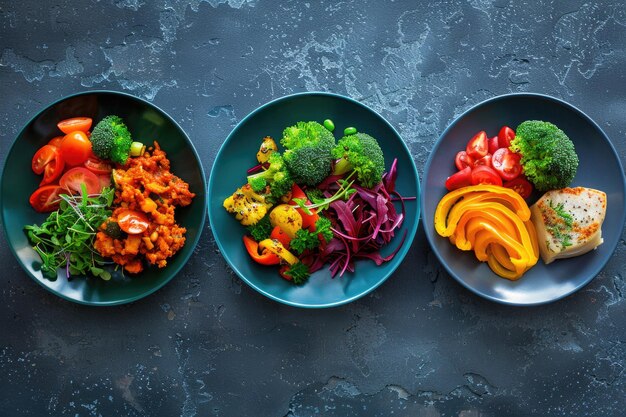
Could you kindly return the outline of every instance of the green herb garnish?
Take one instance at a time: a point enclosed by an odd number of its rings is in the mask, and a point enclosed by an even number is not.
[[[297,262],[289,267],[284,273],[285,276],[291,277],[292,281],[295,285],[301,285],[305,283],[308,279],[310,275],[309,269],[306,265],[301,262]]]
[[[564,203],[560,203],[555,206],[550,199],[549,204],[550,207],[562,221],[555,224],[555,225],[547,227],[549,231],[561,244],[563,248],[567,247],[572,246],[571,236],[568,232],[572,230],[573,224],[573,218],[571,214],[564,209]]]
[[[331,229],[331,221],[324,217],[320,217],[315,224],[315,231],[312,232],[306,229],[299,229],[296,233],[294,239],[291,240],[289,244],[290,249],[300,256],[306,249],[312,250],[320,246],[320,241],[317,235],[321,235],[326,242],[330,241],[333,237],[333,233]]]
[[[110,207],[114,198],[114,189],[105,187],[99,195],[88,195],[83,183],[81,195],[60,195],[61,201],[59,209],[51,213],[47,219],[40,225],[28,225],[24,228],[34,249],[40,255],[42,262],[41,268],[43,275],[51,279],[56,279],[58,268],[65,267],[68,279],[71,275],[84,275],[88,273],[106,280],[111,279],[111,274],[102,268],[105,263],[104,259],[93,249],[93,243],[98,229],[111,215]]]
[[[340,199],[348,199],[349,196],[356,192],[356,188],[351,188],[355,181],[350,179],[354,174],[354,170],[347,178],[338,180],[339,188],[331,197],[320,199],[316,199],[317,201],[312,204],[307,204],[306,198],[294,198],[293,201],[307,214],[312,214],[311,209],[318,208],[320,211],[328,209],[331,203]]]

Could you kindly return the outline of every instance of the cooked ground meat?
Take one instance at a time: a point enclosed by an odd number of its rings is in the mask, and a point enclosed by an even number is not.
[[[112,258],[117,264],[122,265],[127,272],[135,274],[143,270],[142,259],[161,268],[167,266],[167,260],[184,246],[186,229],[177,224],[175,218],[175,207],[189,206],[195,194],[189,191],[189,185],[181,179],[170,172],[170,162],[156,141],[153,146],[143,156],[131,159],[126,166],[113,172],[113,178],[116,188],[113,214],[101,227],[96,236],[95,249],[103,256]],[[138,234],[128,234],[121,238],[114,238],[105,233],[107,222],[118,222],[118,214],[127,209],[140,211],[146,214],[151,223],[146,230]]]

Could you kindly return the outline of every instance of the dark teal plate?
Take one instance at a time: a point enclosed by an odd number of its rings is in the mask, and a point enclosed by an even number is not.
[[[135,301],[156,291],[168,282],[179,272],[193,252],[202,231],[206,215],[206,182],[203,169],[192,143],[176,122],[163,111],[154,105],[141,99],[120,92],[92,91],[69,96],[53,103],[38,114],[27,124],[17,137],[8,154],[4,168],[0,188],[2,217],[8,242],[19,263],[35,281],[51,292],[70,301],[91,305],[115,305]],[[176,218],[181,225],[187,228],[187,240],[183,248],[173,257],[169,259],[166,268],[149,267],[139,275],[123,277],[119,271],[112,271],[113,279],[107,282],[91,277],[74,276],[69,282],[61,270],[56,280],[50,280],[43,277],[40,271],[40,258],[31,247],[23,230],[23,225],[40,223],[48,216],[34,212],[29,203],[29,196],[38,186],[40,178],[31,171],[31,159],[36,150],[58,134],[57,121],[74,116],[87,116],[97,120],[109,114],[117,114],[125,120],[134,138],[148,144],[156,140],[167,154],[171,162],[171,171],[187,182],[196,196],[190,206],[177,209]]]
[[[626,216],[624,171],[613,146],[599,126],[580,110],[558,99],[538,94],[511,94],[493,98],[477,105],[458,117],[444,132],[432,152],[426,166],[422,184],[423,194],[422,202],[423,224],[427,238],[440,261],[450,274],[463,285],[477,294],[493,301],[514,305],[537,305],[557,300],[578,290],[592,280],[601,270],[613,253],[620,239]],[[444,184],[446,178],[454,172],[454,158],[457,152],[465,148],[467,141],[476,133],[484,129],[490,137],[496,135],[501,126],[507,125],[515,129],[520,122],[531,119],[544,120],[554,123],[562,129],[574,143],[579,159],[578,173],[571,185],[594,188],[606,192],[608,199],[606,217],[602,227],[603,244],[594,251],[578,257],[558,260],[546,266],[541,260],[517,281],[510,281],[499,277],[492,272],[487,265],[476,260],[472,252],[462,252],[436,233],[434,229],[433,217],[438,201],[447,193]]]
[[[378,139],[384,152],[387,168],[391,165],[394,157],[398,159],[398,173],[397,190],[404,196],[419,196],[419,183],[417,171],[407,147],[393,127],[374,111],[352,99],[328,93],[302,93],[281,98],[262,106],[242,120],[227,138],[216,157],[209,182],[209,217],[215,239],[224,257],[236,273],[254,289],[274,300],[294,306],[315,308],[336,306],[350,302],[370,292],[387,279],[399,265],[409,249],[418,226],[419,212],[418,201],[406,201],[406,218],[403,225],[383,254],[389,253],[400,244],[402,235],[406,232],[406,238],[400,250],[392,261],[379,266],[368,260],[357,261],[355,273],[332,278],[326,267],[312,275],[309,282],[302,286],[294,286],[280,277],[276,266],[268,267],[257,264],[251,260],[244,247],[242,240],[245,230],[234,217],[223,208],[222,202],[239,187],[246,183],[246,169],[256,164],[256,155],[262,138],[267,135],[280,140],[283,129],[300,121],[332,119],[336,126],[335,135],[339,136],[345,127],[354,126]]]

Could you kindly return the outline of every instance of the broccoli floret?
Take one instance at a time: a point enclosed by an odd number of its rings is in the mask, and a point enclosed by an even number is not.
[[[92,149],[94,154],[100,158],[108,160],[124,165],[127,161],[131,152],[131,148],[135,143],[135,148],[143,148],[143,145],[138,142],[133,142],[130,133],[121,118],[117,116],[111,115],[102,119],[94,128],[91,134]]]
[[[368,188],[372,188],[382,180],[382,176],[384,172],[385,165],[383,152],[375,138],[365,133],[356,133],[356,134],[345,136],[340,140],[332,152],[332,156],[338,159],[335,164],[333,173],[339,175],[351,171],[355,171],[359,183]]]
[[[254,191],[259,192],[263,192],[269,184],[270,194],[267,198],[272,202],[275,202],[290,191],[293,184],[292,178],[285,164],[282,156],[277,152],[273,152],[270,156],[268,160],[269,165],[267,169],[258,173],[248,176],[248,182]]]
[[[322,125],[313,121],[308,122],[299,122],[295,125],[285,129],[280,143],[287,149],[284,155],[285,162],[295,181],[300,184],[315,185],[319,183],[330,174],[332,163],[332,156],[331,152],[335,144],[335,139],[331,132]]]
[[[576,175],[579,160],[574,148],[574,144],[563,131],[553,124],[545,121],[530,120],[522,123],[516,128],[516,136],[511,142],[510,149],[521,154],[521,162],[524,174],[535,186],[540,191],[544,191],[563,188],[568,186]]]
[[[330,148],[334,147],[335,143],[335,139],[332,133],[322,125],[314,121],[304,122],[300,121],[296,125],[288,127],[283,131],[283,136],[280,143],[287,149],[293,150],[304,147],[311,146],[322,146]]]
[[[253,225],[247,227],[248,231],[254,239],[255,241],[259,242],[268,238],[269,238],[273,228],[270,221],[269,215],[265,215],[263,218]]]
[[[333,159],[330,148],[322,147],[307,146],[293,150],[287,150],[284,155],[285,162],[289,170],[293,175],[295,181],[299,184],[304,184],[310,186],[316,185],[323,181],[331,172]]]
[[[262,192],[266,189],[267,185],[267,181],[266,178],[262,177],[256,177],[248,180],[248,181],[252,188],[255,192]]]

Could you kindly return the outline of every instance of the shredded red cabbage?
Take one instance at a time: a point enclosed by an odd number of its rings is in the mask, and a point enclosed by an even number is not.
[[[392,240],[397,230],[402,226],[405,216],[405,201],[415,197],[404,198],[394,189],[397,176],[397,159],[394,160],[389,171],[383,175],[382,182],[370,190],[354,184],[356,191],[347,201],[338,200],[330,204],[330,208],[323,213],[331,220],[334,238],[324,246],[318,256],[312,256],[305,260],[312,272],[318,270],[328,263],[332,277],[337,275],[341,276],[347,271],[353,272],[355,268],[354,263],[356,259],[361,258],[371,259],[378,265],[392,260],[404,243],[407,232],[404,233],[399,244],[388,256],[384,257],[380,254],[380,250]],[[329,195],[338,188],[336,182],[343,176],[330,176],[317,187]],[[394,205],[394,201],[400,201],[401,209],[399,214]]]

